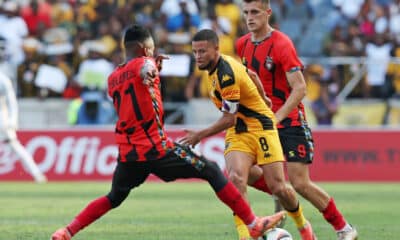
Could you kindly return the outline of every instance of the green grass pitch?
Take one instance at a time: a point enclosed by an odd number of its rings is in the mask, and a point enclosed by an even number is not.
[[[118,208],[111,211],[96,222],[76,235],[74,239],[81,240],[192,240],[196,239],[207,240],[218,240],[237,239],[230,210],[217,200],[210,187],[205,183],[146,183],[132,192],[126,201]],[[51,183],[40,185],[32,183],[21,183],[1,182],[0,187],[0,239],[9,240],[46,240],[50,238],[52,232],[68,223],[89,201],[108,192],[110,184],[106,182],[68,183]],[[379,184],[365,183],[324,183],[320,185],[335,197],[337,204],[344,214],[358,229],[361,240],[400,239],[400,184],[390,183]],[[332,240],[337,239],[330,225],[325,222],[320,214],[308,203],[302,200],[306,215],[312,223],[319,240]],[[272,212],[273,202],[269,197],[253,190],[249,190],[250,201],[257,214],[268,214]],[[295,230],[293,222],[289,219],[285,227],[298,240],[299,236]]]

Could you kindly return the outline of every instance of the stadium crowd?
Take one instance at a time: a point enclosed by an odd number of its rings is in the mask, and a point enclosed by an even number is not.
[[[241,16],[239,1],[227,0],[149,0],[2,0],[0,6],[0,70],[12,79],[18,98],[35,97],[44,99],[50,97],[73,99],[78,99],[78,107],[84,100],[105,102],[106,78],[114,68],[123,61],[120,41],[122,29],[134,22],[150,28],[159,48],[157,54],[166,54],[179,56],[179,61],[170,63],[179,67],[163,74],[164,82],[163,89],[165,101],[183,102],[193,98],[206,96],[207,92],[202,81],[204,76],[194,67],[190,46],[191,35],[196,31],[205,28],[212,28],[219,34],[222,48],[221,52],[230,55],[235,55],[234,42],[238,37],[246,32]],[[349,97],[361,97],[386,98],[400,95],[400,64],[388,61],[393,57],[400,57],[400,0],[271,0],[274,27],[288,34],[294,42],[301,56],[310,58],[329,56],[340,57],[347,56],[367,58],[367,69],[364,80]],[[334,114],[336,107],[335,98],[338,93],[361,67],[360,63],[334,65],[322,64],[316,60],[307,63],[305,74],[308,84],[308,99],[313,102],[315,111],[330,112]],[[107,118],[99,121],[111,121]]]

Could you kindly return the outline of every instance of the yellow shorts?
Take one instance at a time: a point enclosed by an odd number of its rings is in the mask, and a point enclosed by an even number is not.
[[[247,132],[238,134],[234,133],[228,133],[225,138],[225,148],[224,155],[231,151],[236,151],[245,152],[255,156],[256,162],[258,165],[262,165],[271,163],[275,162],[284,161],[284,157],[282,148],[281,144],[277,130],[263,130],[265,131],[251,132]]]

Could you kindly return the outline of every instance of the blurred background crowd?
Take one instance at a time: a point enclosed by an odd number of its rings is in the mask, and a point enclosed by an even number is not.
[[[126,26],[135,23],[149,27],[156,41],[157,54],[167,54],[173,57],[166,63],[162,74],[164,99],[169,103],[184,103],[194,99],[206,97],[207,91],[204,84],[204,75],[195,68],[191,53],[190,42],[192,34],[200,29],[207,28],[215,30],[220,36],[221,52],[235,56],[234,41],[247,31],[241,17],[240,1],[228,0],[67,0],[0,0],[0,71],[11,77],[18,98],[38,98],[44,100],[57,98],[70,99],[68,119],[70,124],[112,123],[116,118],[106,94],[107,77],[116,66],[124,61],[120,44],[121,33]],[[330,124],[342,101],[353,98],[386,100],[400,97],[400,61],[395,57],[400,57],[400,0],[270,0],[273,11],[272,25],[290,36],[306,66],[304,73],[308,84],[307,100],[319,124]],[[342,92],[348,85],[352,85],[349,91]]]

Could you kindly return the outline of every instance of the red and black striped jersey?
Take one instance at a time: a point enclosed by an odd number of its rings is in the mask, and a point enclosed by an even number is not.
[[[236,51],[242,62],[245,66],[254,71],[259,75],[265,91],[268,97],[271,98],[273,104],[272,109],[275,112],[280,109],[290,95],[291,89],[286,77],[286,73],[303,69],[303,65],[298,57],[294,46],[290,38],[280,31],[274,30],[269,36],[262,41],[258,42],[252,42],[251,37],[251,33],[246,34],[237,40],[236,45]],[[289,116],[278,124],[278,128],[283,128],[293,126],[301,126],[305,120],[304,105],[301,103],[288,115]]]
[[[160,89],[160,81],[159,76],[155,78],[154,85],[150,87],[144,83],[144,78],[147,71],[157,71],[154,59],[146,57],[140,57],[133,59],[122,65],[118,66],[108,78],[108,94],[113,99],[113,103],[118,116],[118,120],[115,127],[115,137],[118,144],[125,149],[126,155],[120,153],[120,161],[130,161],[128,160],[141,161],[152,160],[160,158],[166,154],[165,147],[172,146],[172,142],[167,138],[163,125],[163,110]],[[128,148],[132,149],[126,150]]]

